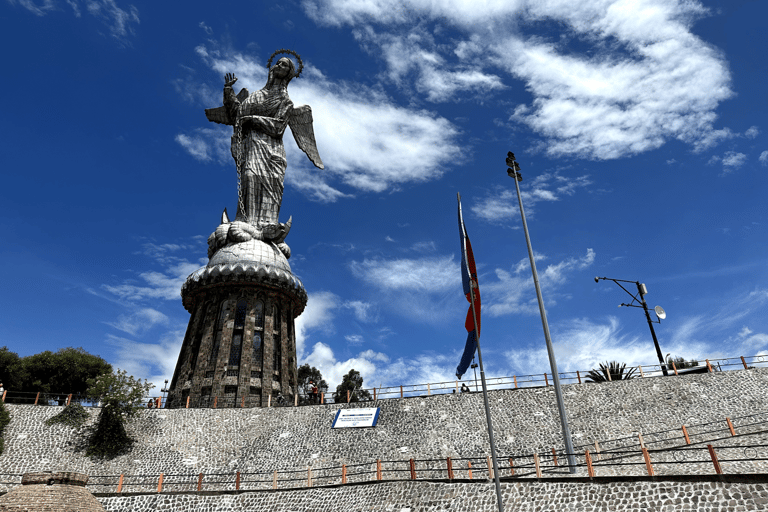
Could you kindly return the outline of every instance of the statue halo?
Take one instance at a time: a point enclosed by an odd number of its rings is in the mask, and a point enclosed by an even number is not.
[[[279,54],[287,53],[293,55],[298,60],[299,66],[298,71],[295,73],[294,78],[299,77],[303,69],[303,62],[299,55],[295,51],[287,49],[279,49],[273,53],[270,57],[266,66],[268,70],[271,69],[271,64],[274,57]]]

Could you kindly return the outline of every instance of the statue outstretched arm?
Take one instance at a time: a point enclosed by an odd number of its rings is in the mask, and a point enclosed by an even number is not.
[[[224,97],[223,106],[204,110],[209,121],[232,126],[235,124],[237,110],[240,104],[249,96],[249,92],[246,88],[242,88],[240,92],[235,96],[232,86],[237,80],[233,73],[229,73],[225,75]]]

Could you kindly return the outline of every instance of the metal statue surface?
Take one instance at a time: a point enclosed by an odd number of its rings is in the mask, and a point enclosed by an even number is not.
[[[232,87],[237,80],[233,73],[226,73],[223,94],[223,106],[205,111],[209,121],[233,126],[231,152],[237,167],[239,184],[237,213],[234,222],[230,222],[225,211],[222,217],[222,223],[208,239],[210,257],[223,247],[251,240],[261,240],[267,243],[273,243],[286,257],[290,257],[290,250],[284,241],[290,229],[291,219],[285,224],[279,223],[279,215],[284,187],[284,179],[287,163],[283,140],[284,130],[289,126],[299,148],[304,151],[317,168],[325,168],[317,150],[313,129],[311,108],[307,105],[294,107],[287,90],[289,82],[300,75],[303,65],[299,55],[290,50],[277,50],[270,58],[267,64],[269,71],[267,84],[260,90],[250,94],[244,87],[236,96]],[[286,57],[280,58],[274,66],[270,67],[274,56],[283,53],[290,53],[299,61],[299,71],[295,70],[294,62]]]

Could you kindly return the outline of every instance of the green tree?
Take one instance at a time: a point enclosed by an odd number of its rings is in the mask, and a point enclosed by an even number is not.
[[[128,435],[125,428],[126,422],[134,418],[143,407],[143,399],[154,385],[128,375],[123,369],[107,374],[103,374],[88,381],[89,386],[87,393],[92,400],[101,402],[102,406],[96,425],[90,434],[86,454],[90,456],[111,458],[122,453],[129,448],[133,441]]]
[[[347,391],[350,391],[350,402],[356,402],[360,401],[371,400],[370,393],[362,388],[363,384],[363,378],[359,372],[353,369],[351,369],[343,378],[341,384],[337,386],[336,391],[333,395],[334,402],[339,403],[347,403]]]
[[[4,447],[4,443],[3,434],[6,427],[10,421],[10,415],[6,408],[4,403],[0,401],[0,454],[2,454]]]
[[[672,357],[668,354],[666,359],[666,363],[669,369],[672,369],[672,365],[673,361],[676,369],[681,370],[679,369],[692,368],[698,366],[699,364],[697,360],[693,360],[687,361],[682,357]]]
[[[308,364],[305,364],[298,368],[298,380],[299,392],[301,396],[302,403],[306,404],[310,402],[309,396],[312,386],[309,381],[314,382],[317,386],[319,393],[324,393],[328,391],[328,384],[323,378],[321,372],[316,367],[312,367]]]
[[[602,382],[624,380],[632,379],[637,368],[633,367],[626,371],[626,363],[621,364],[616,361],[609,362],[599,364],[599,370],[594,369],[589,372],[586,378],[587,382]]]
[[[15,353],[11,351],[5,346],[0,349],[0,381],[5,389],[17,390],[21,389],[22,383],[24,379],[24,372],[20,357]]]
[[[88,381],[100,375],[112,373],[112,366],[99,356],[88,353],[82,348],[74,348],[70,347],[61,349],[56,352],[46,351],[22,358],[25,379],[21,386],[21,391],[68,394],[85,394],[88,388]]]

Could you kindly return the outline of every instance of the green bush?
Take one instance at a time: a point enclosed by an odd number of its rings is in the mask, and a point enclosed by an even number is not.
[[[55,424],[63,424],[75,429],[80,429],[89,418],[89,414],[85,408],[81,404],[72,402],[67,406],[58,414],[50,418],[45,422],[47,426],[51,426]]]
[[[3,434],[6,427],[10,421],[10,415],[5,407],[4,403],[0,402],[0,454],[2,454],[4,447],[4,443]]]

